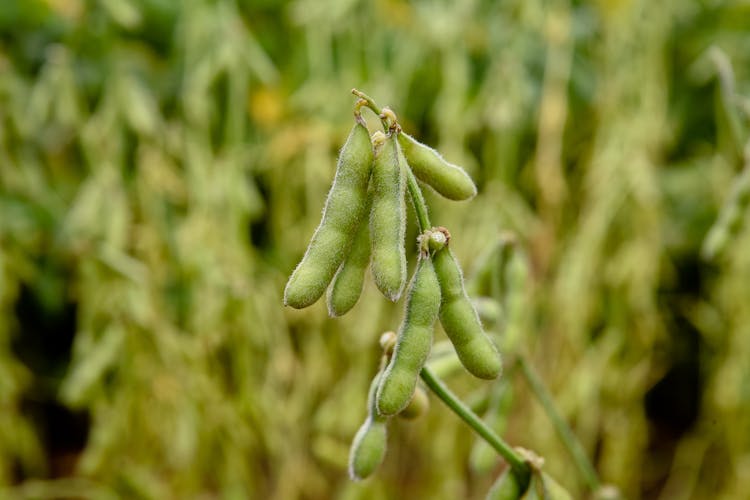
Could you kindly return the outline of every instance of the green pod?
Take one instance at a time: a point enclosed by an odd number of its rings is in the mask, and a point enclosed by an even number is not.
[[[374,377],[368,392],[368,416],[356,434],[350,450],[349,463],[349,474],[352,480],[361,480],[371,475],[383,461],[385,455],[387,442],[387,419],[378,415],[375,405],[375,395],[381,376],[380,372]]]
[[[387,432],[385,422],[379,422],[370,417],[368,417],[355,436],[350,452],[349,463],[349,474],[352,480],[361,480],[370,476],[378,467],[382,462],[385,456],[387,441]]]
[[[486,500],[519,500],[523,493],[522,487],[518,479],[509,466],[495,482],[490,489],[486,497]]]
[[[360,223],[349,253],[334,277],[326,295],[329,315],[333,317],[341,316],[347,312],[357,303],[362,291],[365,272],[369,264],[371,251],[369,229],[367,222],[363,219]]]
[[[405,316],[398,334],[398,339],[391,359],[385,370],[378,388],[376,401],[378,413],[389,416],[398,413],[406,407],[414,394],[419,373],[429,354],[432,341],[433,327],[438,315],[440,304],[440,286],[431,259],[424,257],[419,260],[413,279],[409,286]]]
[[[419,142],[407,134],[399,132],[398,140],[404,155],[412,171],[417,178],[427,184],[444,197],[453,200],[467,200],[473,198],[477,192],[474,182],[464,169],[448,162],[435,150],[426,145]]]
[[[440,284],[442,299],[440,307],[440,322],[451,341],[461,362],[468,371],[479,378],[488,379],[494,379],[499,375],[502,367],[500,355],[497,349],[483,329],[476,310],[465,292],[461,270],[449,247],[435,253],[433,259],[436,273]]]
[[[397,301],[401,296],[406,280],[405,229],[406,214],[405,199],[405,172],[401,167],[398,157],[398,147],[394,134],[390,134],[376,151],[372,171],[372,202],[369,225],[372,250],[371,267],[373,278],[379,290],[392,301]]]
[[[347,254],[354,238],[357,226],[366,214],[367,188],[373,157],[372,147],[368,131],[362,122],[358,120],[341,150],[338,161],[335,178],[326,202],[321,222],[313,235],[303,259],[293,272],[286,286],[284,294],[284,304],[298,309],[306,307],[317,301],[324,292]]]

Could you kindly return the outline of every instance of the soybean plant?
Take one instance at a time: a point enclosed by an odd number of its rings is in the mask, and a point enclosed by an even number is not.
[[[439,319],[462,366],[471,374],[482,379],[493,379],[499,376],[502,367],[500,353],[484,329],[473,303],[466,292],[462,270],[450,247],[451,235],[447,229],[431,225],[418,179],[449,200],[468,200],[478,192],[467,171],[448,162],[436,151],[403,132],[395,113],[388,108],[380,109],[371,98],[355,89],[351,92],[359,97],[354,110],[355,124],[340,154],[335,177],[325,205],[323,216],[300,263],[291,275],[284,294],[284,303],[295,308],[304,308],[315,303],[328,286],[327,302],[329,314],[336,317],[345,314],[358,302],[367,266],[378,289],[390,300],[399,301],[406,282],[405,195],[407,190],[414,206],[419,235],[417,239],[418,261],[407,288],[403,317],[397,334],[389,332],[380,337],[383,354],[379,371],[372,380],[368,394],[367,417],[355,437],[350,451],[349,470],[352,479],[359,480],[371,475],[385,458],[387,428],[394,414],[413,419],[428,409],[428,400],[418,378],[453,411],[476,431],[509,465],[487,498],[520,498],[536,484],[551,484],[541,472],[541,461],[529,459],[534,454],[513,449],[452,393],[426,363],[432,346],[434,324]],[[365,107],[379,115],[384,130],[370,134],[360,113]]]

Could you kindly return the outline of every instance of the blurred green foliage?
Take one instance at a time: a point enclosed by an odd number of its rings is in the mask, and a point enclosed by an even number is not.
[[[300,312],[281,307],[282,287],[315,228],[333,172],[336,154],[351,124],[354,85],[396,110],[405,130],[467,168],[480,186],[474,201],[456,204],[426,192],[434,221],[453,230],[452,246],[468,272],[503,230],[515,231],[530,263],[506,293],[504,347],[509,361],[515,352],[528,353],[605,482],[617,485],[628,498],[743,498],[750,489],[750,230],[749,226],[750,6],[744,1],[614,0],[401,1],[4,0],[0,9],[0,498],[241,498],[290,499],[482,498],[502,466],[469,469],[472,432],[438,403],[423,419],[394,426],[385,465],[373,480],[353,484],[346,476],[347,446],[364,416],[368,381],[377,368],[379,333],[397,326],[402,310],[382,300],[370,282],[354,311],[339,320],[328,319],[323,302]],[[545,468],[578,499],[585,487],[540,407],[512,373],[502,389],[459,373],[448,380],[465,397],[489,400],[493,420],[502,408],[504,437],[545,457]]]

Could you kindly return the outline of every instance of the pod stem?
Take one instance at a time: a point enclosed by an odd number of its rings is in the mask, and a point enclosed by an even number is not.
[[[387,120],[383,115],[382,109],[377,105],[373,99],[363,92],[362,92],[355,88],[351,89],[351,93],[360,98],[363,103],[357,103],[357,109],[362,106],[365,106],[371,109],[381,120],[381,122],[385,131],[388,132],[390,125]]]
[[[596,491],[601,484],[596,471],[586,454],[580,442],[558,411],[550,394],[539,377],[527,362],[520,354],[517,358],[517,364],[521,369],[521,373],[552,423],[559,437],[572,457],[586,484],[592,491]]]
[[[410,168],[406,168],[407,174],[407,185],[415,210],[419,226],[419,232],[421,233],[432,227],[429,218],[425,201],[416,179]],[[353,88],[350,93],[360,98],[356,105],[355,115],[358,113],[360,108],[365,106],[372,110],[380,118],[385,132],[388,133],[394,125],[399,129],[397,123],[391,125],[382,110],[371,97],[357,89]]]
[[[465,422],[504,458],[509,465],[523,487],[521,490],[525,490],[530,479],[531,469],[524,459],[508,444],[500,437],[450,390],[433,372],[428,366],[424,366],[420,373],[422,379],[429,388],[455,413]]]
[[[414,206],[419,228],[419,232],[422,233],[432,227],[427,210],[427,207],[420,188],[417,183],[416,179],[410,168],[406,167],[407,177],[407,187]]]

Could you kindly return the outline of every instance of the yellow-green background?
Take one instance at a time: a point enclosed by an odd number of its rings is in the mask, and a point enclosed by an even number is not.
[[[378,336],[398,326],[402,306],[389,304],[368,281],[361,301],[345,318],[328,319],[323,301],[303,311],[282,308],[282,288],[315,227],[334,171],[335,157],[352,123],[353,86],[396,110],[404,129],[468,169],[480,193],[472,202],[453,203],[426,192],[434,222],[452,229],[454,251],[470,276],[478,257],[504,229],[516,232],[531,262],[517,347],[540,373],[606,483],[617,485],[627,499],[744,499],[750,488],[750,233],[747,195],[735,199],[739,215],[715,256],[700,255],[701,246],[740,177],[750,111],[750,4],[739,1],[389,0],[203,1],[137,0],[3,0],[0,4],[0,498],[269,499],[481,499],[503,466],[480,472],[470,466],[474,435],[435,399],[428,417],[392,426],[386,463],[371,480],[352,484],[345,473],[349,442],[364,417],[367,387],[379,361]],[[514,392],[502,433],[510,443],[532,449],[546,459],[546,470],[580,499],[589,493],[524,381],[509,373]],[[466,399],[485,393],[492,384],[457,373],[447,380]]]

